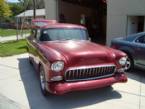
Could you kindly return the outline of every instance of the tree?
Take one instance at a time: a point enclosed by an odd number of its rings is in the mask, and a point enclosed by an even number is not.
[[[22,5],[27,8],[26,9],[26,10],[31,9],[33,9],[33,0],[19,0],[19,1],[21,4]],[[36,9],[39,9],[44,8],[44,0],[35,0],[36,4]]]
[[[12,13],[9,6],[5,0],[0,0],[0,20],[5,19],[6,19],[12,15]]]
[[[33,0],[19,0],[20,4],[24,9],[25,10],[32,9],[33,7]]]
[[[24,11],[24,8],[19,4],[21,3],[9,3],[9,6],[12,12],[12,17],[14,17]]]

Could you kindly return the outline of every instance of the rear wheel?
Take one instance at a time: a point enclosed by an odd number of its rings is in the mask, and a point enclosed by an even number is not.
[[[40,83],[40,87],[43,95],[46,96],[48,95],[48,92],[46,88],[47,82],[46,81],[44,68],[41,66],[40,67],[39,77]]]

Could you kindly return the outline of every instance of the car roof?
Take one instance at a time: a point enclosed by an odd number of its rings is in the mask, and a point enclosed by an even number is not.
[[[38,28],[42,29],[49,28],[75,28],[82,29],[86,29],[84,26],[75,24],[63,23],[59,23],[55,20],[46,20],[43,19],[39,20],[33,20],[32,23],[32,28]]]
[[[73,24],[63,23],[56,23],[54,24],[49,24],[44,28],[77,28],[86,29],[86,28],[80,25]]]
[[[138,37],[143,36],[141,35],[145,35],[145,32],[139,32],[141,33],[137,33],[130,35],[129,35],[125,38],[124,39],[128,41],[133,41]]]

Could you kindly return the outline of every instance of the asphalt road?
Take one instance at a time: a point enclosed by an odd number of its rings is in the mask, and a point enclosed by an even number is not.
[[[145,109],[145,75],[144,71],[135,70],[134,72],[127,73],[129,79],[127,83],[123,84],[116,84],[109,88],[105,88],[88,91],[75,92],[66,94],[61,96],[49,96],[46,98],[42,96],[39,86],[38,78],[33,68],[29,63],[28,61],[28,57],[27,53],[22,55],[15,56],[4,58],[0,58],[0,109],[115,109]]]

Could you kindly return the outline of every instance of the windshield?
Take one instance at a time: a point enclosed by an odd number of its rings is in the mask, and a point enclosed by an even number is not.
[[[70,29],[66,28],[57,28],[53,29],[46,29],[42,31],[42,34],[40,38],[41,41],[48,41],[63,40],[88,40],[88,34],[86,30],[84,29],[78,29],[74,28],[76,29],[72,28],[74,29],[70,28],[72,29],[68,28]]]

